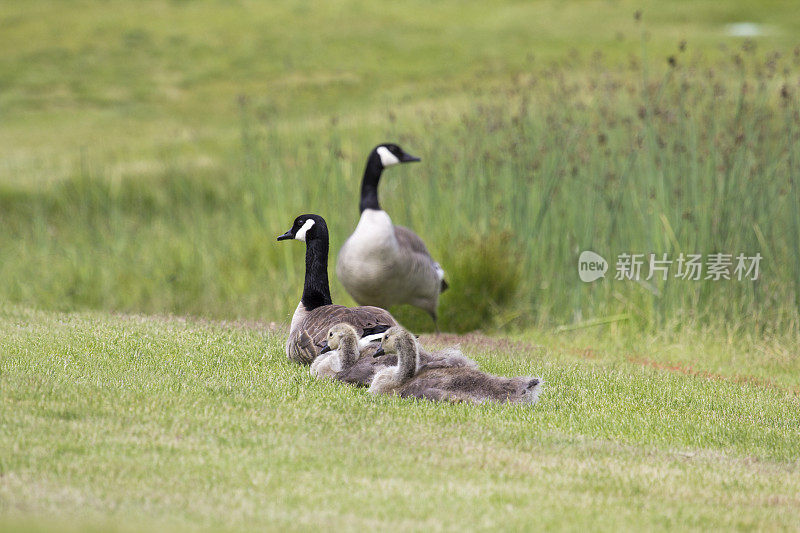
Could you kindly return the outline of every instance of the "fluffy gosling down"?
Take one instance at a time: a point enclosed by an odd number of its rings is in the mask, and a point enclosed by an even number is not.
[[[321,349],[320,354],[312,363],[310,369],[310,374],[314,377],[340,379],[336,377],[342,372],[349,370],[358,363],[362,350],[373,343],[379,343],[384,333],[378,333],[366,335],[359,340],[357,331],[350,325],[345,323],[335,325],[329,329],[326,345]],[[375,367],[377,363],[370,365]]]
[[[369,389],[372,394],[396,394],[402,397],[414,397],[437,401],[465,402],[478,404],[488,402],[502,402],[526,404],[534,404],[538,401],[542,380],[536,377],[503,377],[491,375],[472,368],[457,367],[441,368],[426,368],[420,364],[418,343],[415,337],[403,328],[397,326],[389,329],[384,335],[380,348],[375,355],[379,356],[383,353],[396,353],[398,358],[397,366],[384,369],[375,374]]]
[[[380,348],[379,343],[384,333],[365,335],[359,339],[357,331],[351,325],[342,323],[329,328],[327,343],[321,350],[320,354],[311,365],[310,371],[311,375],[320,378],[332,378],[343,382],[366,387],[370,385],[377,372],[397,365],[397,356],[393,354],[372,355]],[[458,367],[477,369],[477,363],[463,355],[458,348],[450,348],[430,353],[422,349],[418,355],[422,369]]]

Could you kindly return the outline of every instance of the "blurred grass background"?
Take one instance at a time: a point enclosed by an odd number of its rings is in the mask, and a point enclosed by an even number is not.
[[[797,331],[797,301],[800,284],[800,196],[797,190],[800,71],[800,14],[792,2],[493,2],[480,4],[407,2],[386,5],[355,1],[265,3],[188,1],[29,2],[4,5],[0,25],[0,299],[57,310],[88,309],[285,320],[302,292],[302,247],[274,242],[298,213],[317,212],[329,220],[334,255],[357,221],[359,181],[367,152],[380,141],[397,141],[424,162],[387,172],[381,186],[382,203],[396,222],[416,229],[446,269],[452,287],[439,304],[443,330],[548,327],[616,316],[637,331],[717,325],[764,334]],[[758,282],[673,280],[649,284],[608,280],[584,285],[576,275],[577,257],[584,248],[597,251],[612,263],[618,253],[762,253],[762,277]],[[757,22],[765,34],[749,40],[727,35],[729,23]],[[416,330],[431,326],[423,313],[400,308],[399,318]],[[332,276],[334,301],[353,303]]]

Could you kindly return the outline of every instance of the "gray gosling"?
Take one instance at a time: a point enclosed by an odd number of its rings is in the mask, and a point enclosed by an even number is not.
[[[383,336],[383,332],[364,336],[359,340],[357,330],[348,324],[340,323],[330,328],[320,355],[312,362],[310,370],[311,375],[320,378],[331,378],[347,383],[366,387],[370,385],[377,372],[397,365],[397,356],[392,354],[373,355],[380,347],[379,342]],[[477,364],[466,356],[457,348],[449,348],[435,352],[420,351],[419,355],[422,369],[437,368],[459,367],[477,369]]]
[[[372,343],[379,341],[383,334],[368,335],[359,339],[357,331],[347,323],[339,323],[330,328],[326,340],[327,344],[323,347],[320,354],[312,363],[310,369],[310,374],[315,377],[336,379],[338,374],[344,370],[348,370],[356,364],[360,356],[360,352]]]
[[[466,402],[476,404],[488,402],[502,402],[526,404],[534,404],[538,401],[542,380],[535,377],[503,377],[487,374],[474,368],[462,367],[430,368],[420,365],[420,350],[416,338],[403,328],[396,326],[386,331],[376,356],[386,353],[396,353],[398,358],[397,366],[383,369],[376,373],[368,390],[373,394],[396,394],[402,397],[412,397],[438,401]]]

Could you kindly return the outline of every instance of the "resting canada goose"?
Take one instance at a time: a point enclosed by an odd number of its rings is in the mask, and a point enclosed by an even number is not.
[[[542,380],[534,377],[515,377],[511,378],[495,376],[470,368],[443,368],[429,369],[419,366],[419,348],[415,337],[401,327],[392,327],[384,335],[380,349],[374,354],[379,357],[384,352],[398,354],[398,363],[396,367],[384,369],[375,375],[369,389],[372,394],[394,393],[404,397],[414,397],[435,400],[460,401],[474,403],[481,403],[490,401],[534,404],[538,399]]]
[[[330,329],[325,345],[311,366],[310,373],[318,377],[330,377],[344,382],[362,386],[369,386],[376,372],[397,365],[397,355],[384,354],[377,357],[364,355],[366,348],[383,337],[383,333],[367,335],[359,339],[356,330],[347,324],[337,324]],[[421,349],[419,353],[420,364],[423,369],[433,368],[458,367],[477,369],[477,364],[465,356],[456,348],[450,348],[432,353]]]
[[[362,181],[360,207],[361,216],[357,227],[341,248],[338,258],[336,274],[347,291],[359,305],[374,305],[384,308],[397,304],[410,304],[428,312],[437,326],[437,307],[439,295],[448,287],[441,266],[433,260],[421,238],[407,228],[393,225],[390,217],[379,205],[377,188],[383,169],[397,164],[417,161],[421,159],[410,155],[394,144],[383,144],[374,148],[368,158]]]
[[[329,246],[329,237],[326,222],[321,216],[307,213],[296,218],[291,229],[276,239],[280,240],[295,239],[306,243],[306,264],[304,288],[300,302],[293,315],[286,347],[287,356],[292,361],[303,364],[310,364],[317,356],[322,347],[329,329],[333,324],[346,323],[354,327],[360,336],[382,332],[397,323],[388,311],[376,307],[366,306],[350,308],[332,304],[329,287],[327,269]]]

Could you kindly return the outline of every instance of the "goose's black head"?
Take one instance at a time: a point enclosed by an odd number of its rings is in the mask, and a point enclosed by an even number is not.
[[[392,143],[385,143],[377,146],[371,151],[367,161],[362,182],[361,197],[359,208],[362,213],[367,209],[376,210],[380,210],[377,187],[383,170],[388,167],[403,163],[414,162],[420,161],[420,158],[410,155],[397,145]]]
[[[411,155],[406,152],[398,145],[391,143],[385,143],[377,146],[373,149],[373,153],[380,163],[381,168],[386,168],[397,164],[413,162],[419,162],[420,158]]]
[[[292,228],[285,233],[277,237],[278,241],[290,239],[294,239],[306,242],[310,242],[317,239],[327,237],[328,233],[325,220],[320,216],[312,214],[305,214],[297,217],[294,221]]]

